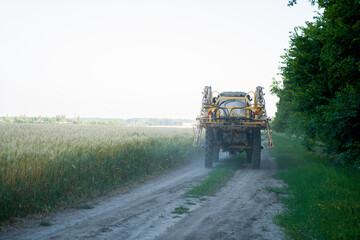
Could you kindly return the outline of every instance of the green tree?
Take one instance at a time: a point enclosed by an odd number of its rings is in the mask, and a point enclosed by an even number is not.
[[[352,164],[360,165],[359,155],[360,137],[360,102],[357,96],[360,92],[360,2],[353,0],[319,0],[310,2],[315,3],[324,10],[322,14],[317,15],[315,23],[307,22],[305,27],[296,28],[290,39],[290,46],[283,57],[283,67],[281,68],[283,80],[283,88],[277,88],[279,85],[273,84],[273,92],[279,97],[278,110],[274,124],[285,126],[285,130],[289,130],[304,136],[308,144],[319,140],[327,144],[328,150],[343,154],[346,161]],[[297,1],[290,1],[288,5],[294,5]]]

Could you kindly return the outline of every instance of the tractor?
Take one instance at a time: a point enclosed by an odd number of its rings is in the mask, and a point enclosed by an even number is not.
[[[265,143],[266,147],[271,148],[273,147],[269,126],[270,118],[267,117],[264,98],[263,87],[256,87],[255,92],[233,92],[229,91],[223,92],[212,91],[211,86],[206,86],[203,91],[200,115],[196,118],[197,122],[194,126],[195,131],[194,142],[195,147],[199,147],[200,138],[202,134],[202,130],[205,129],[205,168],[212,168],[214,162],[219,160],[219,151],[228,152],[232,155],[244,151],[246,152],[246,161],[252,164],[252,168],[259,169],[260,165],[262,145],[261,136],[261,129],[264,133],[267,140]]]

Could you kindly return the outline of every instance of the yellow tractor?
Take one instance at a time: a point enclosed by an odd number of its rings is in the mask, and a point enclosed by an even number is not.
[[[194,146],[198,147],[200,140],[202,129],[205,128],[205,168],[212,168],[213,161],[218,161],[220,149],[231,154],[245,151],[247,162],[252,164],[253,169],[260,169],[261,150],[262,148],[261,135],[261,130],[265,130],[266,141],[265,142],[266,147],[273,148],[269,124],[270,120],[267,116],[265,108],[265,103],[263,87],[257,87],[255,92],[222,92],[212,91],[209,85],[204,88],[200,114],[196,120],[195,129]]]

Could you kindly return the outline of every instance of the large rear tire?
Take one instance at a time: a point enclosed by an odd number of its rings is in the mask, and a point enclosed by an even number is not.
[[[260,129],[255,129],[257,130],[253,130],[252,141],[252,168],[255,169],[260,169],[261,150],[261,138]]]
[[[220,149],[219,148],[214,146],[213,151],[213,162],[218,162],[219,160],[219,153]]]
[[[253,139],[252,133],[253,135],[252,130],[250,130],[248,134],[248,146],[250,146],[250,148],[248,149],[246,149],[246,161],[248,164],[252,163],[252,150],[253,152],[252,145],[252,137]]]
[[[246,162],[248,163],[252,163],[252,149],[250,148],[251,149],[246,149]]]
[[[206,128],[205,135],[205,168],[212,168],[213,157],[214,145],[214,137],[213,130],[211,129]]]

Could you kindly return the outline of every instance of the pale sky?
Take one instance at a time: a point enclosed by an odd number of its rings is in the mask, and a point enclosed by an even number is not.
[[[289,33],[296,26],[304,25],[305,21],[313,21],[317,8],[304,0],[293,7],[287,7],[288,0],[148,0],[12,0],[0,0],[0,116],[16,116],[25,114],[27,116],[54,116],[62,113],[67,116],[124,118],[145,117],[195,119],[199,112],[203,87],[210,84],[215,91],[254,91],[257,85],[265,87],[268,116],[275,116],[277,98],[269,94],[270,85],[273,77],[280,79],[278,68],[285,48],[289,46]]]

